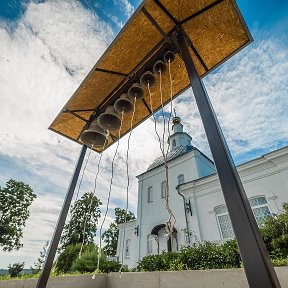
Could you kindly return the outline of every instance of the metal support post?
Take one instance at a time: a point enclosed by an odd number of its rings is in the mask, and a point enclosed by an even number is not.
[[[37,283],[36,288],[45,288],[50,274],[54,259],[59,242],[65,222],[69,209],[77,182],[87,148],[87,146],[83,144],[73,175],[66,195],[58,221],[48,252],[43,269]]]
[[[195,98],[200,114],[208,140],[211,151],[216,167],[227,207],[238,244],[240,252],[247,278],[250,287],[272,288],[281,287],[278,279],[269,257],[262,237],[260,233],[251,208],[234,163],[225,139],[219,124],[213,108],[201,78],[199,77],[181,30],[180,28],[176,35],[175,41],[180,51],[180,55],[185,64]]]

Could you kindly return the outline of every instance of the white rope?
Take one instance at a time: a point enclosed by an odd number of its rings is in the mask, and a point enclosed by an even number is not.
[[[161,142],[161,138],[157,130],[156,118],[155,117],[152,104],[152,99],[149,82],[148,83],[148,89],[150,101],[150,109],[151,109],[154,121],[154,125],[155,131],[158,137],[160,149],[163,157],[165,170],[165,178],[166,182],[165,189],[165,207],[169,215],[169,219],[166,222],[166,231],[169,238],[170,238],[173,232],[173,228],[176,222],[176,219],[169,205],[169,180],[168,169],[167,160],[164,149],[164,141],[162,147]],[[163,109],[163,105],[162,82],[162,77],[161,70],[159,71],[160,79],[160,96],[162,109]],[[165,134],[165,130],[164,130],[162,139],[164,138]],[[174,223],[172,222],[172,218],[174,219]],[[170,94],[170,98],[172,98],[171,93]],[[172,83],[172,79],[170,78],[170,79]],[[164,117],[164,112],[163,115]]]
[[[165,154],[164,147],[164,141],[163,142],[163,150],[162,152],[164,161],[165,175],[165,179],[166,183],[165,188],[165,198],[164,196],[165,202],[165,207],[169,215],[169,219],[166,222],[166,230],[168,238],[169,239],[173,233],[173,229],[176,222],[176,219],[169,204],[169,177],[167,159],[168,151],[166,156]],[[160,97],[162,109],[162,112],[164,108],[163,102],[162,91],[162,84],[161,86],[162,81],[161,79],[162,77],[161,70],[159,70],[160,80],[160,93],[161,97]],[[163,139],[164,139],[165,135],[165,123],[164,112],[161,113],[163,113],[164,124]],[[174,223],[172,222],[172,218],[174,219]],[[170,81],[172,82],[172,80],[170,77]],[[171,90],[170,92],[170,98],[171,96]],[[172,245],[172,240],[171,242],[171,247]]]
[[[171,71],[171,67],[170,58],[168,61],[168,67],[170,83],[170,112],[168,122],[168,130],[169,140],[171,137],[170,128],[170,124],[171,118],[173,111],[173,87]],[[170,145],[170,141],[168,141],[168,146],[166,152],[166,158],[167,158],[169,151]]]
[[[101,153],[99,158],[97,166],[97,170],[96,175],[94,181],[94,186],[93,193],[91,193],[91,198],[90,200],[88,213],[85,214],[84,220],[83,237],[82,242],[79,253],[79,259],[81,256],[82,252],[85,241],[85,234],[86,230],[87,220],[90,215],[91,218],[91,213],[93,196],[95,196],[97,179],[99,174],[101,160],[103,155],[103,153]],[[102,147],[102,151],[103,151],[107,143],[108,138],[109,134],[109,130],[108,133],[106,135],[105,141]],[[92,147],[93,149],[93,144]],[[79,236],[80,238],[80,233]]]
[[[78,189],[76,195],[76,197],[74,203],[78,200],[79,193],[82,183],[86,169],[90,156],[91,153],[93,149],[93,145],[94,145],[93,143],[90,149],[89,153],[84,166],[83,169],[80,181],[79,182]]]
[[[127,178],[126,197],[126,204],[124,226],[122,243],[121,268],[120,266],[119,273],[121,274],[123,268],[124,256],[124,248],[126,233],[126,229],[127,217],[129,202],[129,188],[130,184],[129,173],[129,157],[130,141],[132,133],[133,127],[133,123],[135,112],[136,96],[134,99],[133,107],[133,111],[130,124],[130,133],[128,139],[127,145],[126,162],[126,172]]]
[[[95,271],[93,276],[95,277],[95,273],[99,271],[100,262],[102,245],[102,234],[103,226],[106,220],[107,214],[109,209],[110,199],[112,189],[114,173],[114,163],[118,150],[120,141],[119,141],[121,134],[122,126],[123,122],[123,118],[124,112],[122,112],[121,115],[121,122],[118,134],[117,144],[115,152],[112,160],[111,167],[111,176],[109,189],[107,203],[105,214],[103,220],[101,224],[100,231],[100,237],[98,253],[97,258],[97,267]]]
[[[157,122],[153,109],[152,101],[152,97],[150,88],[150,84],[148,81],[147,89],[148,87],[149,96],[150,108],[152,112],[152,114],[154,121],[154,129],[156,134],[158,138],[159,146],[162,153],[163,153],[162,145],[161,142],[161,138],[157,130]]]
[[[163,99],[162,86],[162,74],[161,69],[159,69],[159,73],[160,79],[159,84],[160,96],[162,111],[162,115],[164,127],[163,129],[162,140],[162,147],[164,151],[165,149],[165,137],[166,125],[166,121],[164,111]]]

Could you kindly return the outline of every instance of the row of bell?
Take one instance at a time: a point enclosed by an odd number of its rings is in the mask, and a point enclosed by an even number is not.
[[[108,106],[105,111],[96,120],[92,121],[88,129],[81,133],[81,140],[84,144],[88,146],[98,147],[103,147],[106,142],[107,132],[105,131],[114,131],[119,129],[121,125],[121,113],[126,115],[133,112],[134,106],[134,100],[140,100],[144,98],[144,91],[143,86],[153,86],[155,83],[155,77],[153,73],[147,70],[140,78],[140,83],[135,83],[128,89],[128,93],[122,94],[118,100],[117,99],[113,106]],[[173,62],[175,58],[175,54],[171,51],[167,51],[164,56],[164,63],[162,60],[158,60],[153,66],[153,72],[156,74],[164,73],[166,69],[166,63]]]

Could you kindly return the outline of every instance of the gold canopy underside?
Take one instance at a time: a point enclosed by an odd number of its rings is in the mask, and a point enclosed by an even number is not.
[[[166,44],[164,36],[143,12],[143,8],[152,16],[165,34],[169,34],[179,24],[190,39],[194,47],[189,49],[199,75],[203,77],[253,40],[243,20],[236,3],[232,0],[172,0],[147,0],[142,3],[122,30],[90,72],[50,126],[50,129],[81,144],[80,136],[91,116],[97,111],[103,111],[111,99],[139,69]],[[173,98],[190,86],[189,79],[183,61],[177,53],[175,61],[171,63],[171,68],[173,87]],[[143,101],[137,101],[133,123],[133,128],[149,117],[151,113],[144,102],[150,107],[149,91],[145,90],[145,96]],[[152,96],[152,104],[153,112],[161,107],[158,76],[155,86],[151,88]],[[163,103],[168,103],[170,99],[170,86],[169,75],[166,71],[162,78]],[[126,115],[124,119],[121,131],[121,137],[130,131],[131,115]],[[108,140],[108,144],[105,149],[116,141],[118,136],[118,131],[114,131]],[[94,149],[100,153],[101,149]]]

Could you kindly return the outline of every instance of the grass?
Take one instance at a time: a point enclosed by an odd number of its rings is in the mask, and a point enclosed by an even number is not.
[[[0,281],[3,280],[19,280],[33,278],[39,278],[40,273],[35,273],[37,274],[28,274],[20,275],[16,277],[12,277],[9,275],[4,275],[0,276]],[[54,277],[69,276],[74,276],[87,275],[91,275],[94,273],[82,273],[78,272],[64,273],[58,273],[52,272],[50,275],[50,277]]]

